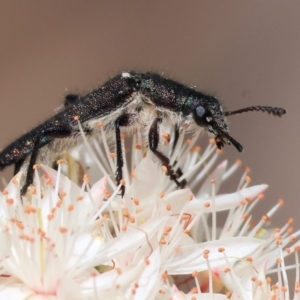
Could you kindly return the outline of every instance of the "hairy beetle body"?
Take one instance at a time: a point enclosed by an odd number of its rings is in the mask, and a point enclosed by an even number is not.
[[[169,125],[179,128],[184,125],[194,129],[205,130],[211,133],[214,137],[218,148],[222,148],[227,143],[232,143],[241,152],[243,147],[229,135],[226,117],[230,115],[254,110],[266,111],[280,117],[287,112],[284,109],[264,106],[254,106],[231,112],[224,112],[218,100],[214,97],[203,93],[172,80],[151,72],[145,73],[124,72],[109,80],[102,86],[84,96],[72,95],[67,95],[65,99],[65,108],[61,111],[24,135],[9,145],[0,152],[0,168],[4,169],[8,165],[15,164],[15,174],[29,156],[28,168],[25,183],[21,193],[25,193],[28,187],[33,181],[33,166],[38,158],[40,150],[48,144],[57,152],[74,145],[74,141],[80,141],[80,137],[78,125],[78,119],[81,123],[84,131],[88,135],[95,135],[99,130],[99,122],[102,122],[106,130],[114,130],[116,142],[116,180],[118,184],[121,180],[123,163],[120,132],[121,126],[131,129],[136,127],[142,130],[147,137],[149,148],[168,169],[167,174],[177,185],[181,186],[177,180],[176,175],[169,164],[169,159],[158,150],[160,128],[166,121]],[[124,187],[121,194],[124,194]]]

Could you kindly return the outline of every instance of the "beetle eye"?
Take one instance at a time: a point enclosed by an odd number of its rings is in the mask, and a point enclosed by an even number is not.
[[[196,106],[193,111],[193,116],[195,121],[197,125],[202,126],[207,126],[210,121],[209,120],[211,117],[206,113],[208,112],[206,108],[200,105]]]
[[[202,106],[197,106],[196,109],[196,115],[199,117],[203,117],[205,113],[206,112],[204,107]]]

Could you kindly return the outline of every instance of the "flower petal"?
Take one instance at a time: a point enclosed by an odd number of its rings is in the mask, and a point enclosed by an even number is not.
[[[190,274],[195,271],[202,271],[208,269],[207,262],[203,255],[207,249],[209,251],[209,263],[212,268],[223,266],[226,266],[227,263],[222,252],[218,252],[220,248],[225,248],[228,261],[233,263],[242,260],[264,244],[264,241],[259,239],[243,237],[232,237],[234,238],[229,238],[190,245],[182,246],[177,247],[176,252],[167,260],[163,264],[164,268],[168,271],[168,274]]]

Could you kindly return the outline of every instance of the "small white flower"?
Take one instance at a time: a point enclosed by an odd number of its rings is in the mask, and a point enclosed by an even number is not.
[[[0,243],[1,274],[0,281],[0,299],[200,299],[290,299],[284,259],[291,252],[295,252],[295,265],[298,269],[294,299],[299,299],[299,265],[297,253],[300,247],[293,241],[298,240],[299,232],[290,235],[290,222],[278,230],[272,231],[269,220],[281,205],[281,201],[263,217],[257,225],[252,224],[251,211],[266,189],[266,184],[248,187],[250,180],[245,169],[236,191],[226,194],[219,194],[220,187],[239,167],[239,161],[228,168],[226,160],[214,168],[219,153],[211,142],[203,154],[194,144],[198,136],[186,143],[182,132],[174,149],[167,133],[161,135],[165,142],[160,148],[170,159],[170,163],[178,174],[178,181],[187,181],[186,189],[178,189],[173,181],[165,174],[166,170],[143,143],[139,132],[135,133],[129,152],[125,151],[125,141],[123,145],[126,161],[123,173],[126,188],[124,198],[120,197],[121,185],[117,187],[114,181],[115,161],[102,131],[101,144],[93,140],[82,145],[59,162],[57,171],[41,164],[35,171],[35,183],[22,202],[19,195],[21,178],[21,173],[14,177],[0,197]],[[267,274],[277,272],[277,283],[272,286]],[[293,244],[292,248],[285,249],[288,244]],[[67,175],[63,175],[62,168]]]

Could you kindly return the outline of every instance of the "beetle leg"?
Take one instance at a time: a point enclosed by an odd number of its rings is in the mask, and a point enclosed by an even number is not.
[[[178,141],[179,135],[179,128],[176,124],[175,126],[174,133],[174,141],[172,147],[174,148],[171,150],[175,151],[174,150]],[[183,175],[183,174],[182,170],[180,169],[182,168],[177,168],[175,171],[178,179],[179,178]],[[180,183],[180,188],[184,188],[187,184],[187,182],[184,178]],[[176,160],[173,165],[173,167],[176,163]]]
[[[149,138],[149,147],[150,149],[161,162],[163,166],[165,166],[167,169],[166,175],[170,177],[171,181],[172,179],[178,187],[182,188],[182,187],[181,183],[177,180],[177,175],[170,164],[170,162],[169,158],[164,155],[164,154],[157,150],[159,141],[159,125],[162,121],[162,117],[157,117],[153,122],[150,128],[149,133],[148,140]]]
[[[38,154],[40,147],[39,148],[40,137],[36,137],[38,138],[34,141],[34,144],[30,159],[28,167],[26,176],[25,183],[22,187],[20,191],[21,196],[25,195],[29,186],[33,183],[34,171],[33,167],[36,162]]]
[[[62,127],[49,127],[35,139],[33,143],[33,147],[27,171],[25,182],[22,188],[21,189],[21,196],[26,194],[28,188],[33,182],[34,175],[34,171],[33,168],[37,160],[38,154],[41,147],[41,141],[43,137],[60,138],[66,138],[71,136],[74,132],[75,131],[70,128]],[[19,171],[24,161],[25,160],[22,160],[15,164],[15,171]],[[89,134],[91,129],[87,128],[83,128],[86,133]]]
[[[125,127],[131,125],[134,117],[134,114],[129,114],[125,113],[125,114],[119,116],[115,121],[115,128],[116,148],[116,166],[115,179],[118,186],[123,178],[123,174],[122,169],[124,164],[122,148],[121,135],[120,131],[120,127],[125,126]],[[121,196],[123,197],[125,193],[125,186],[121,185]]]

